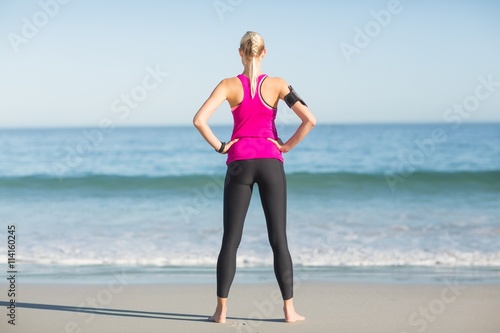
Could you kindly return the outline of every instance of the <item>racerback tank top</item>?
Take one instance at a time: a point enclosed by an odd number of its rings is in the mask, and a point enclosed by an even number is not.
[[[255,94],[252,98],[251,91],[250,79],[241,73],[238,77],[242,84],[244,94],[242,102],[232,109],[234,124],[231,140],[239,138],[239,141],[232,145],[228,152],[227,164],[239,160],[270,158],[278,159],[283,163],[283,158],[282,154],[276,146],[266,138],[271,138],[276,140],[278,136],[275,124],[277,109],[266,104],[262,98],[261,93],[261,86],[267,75],[263,74],[258,77]]]

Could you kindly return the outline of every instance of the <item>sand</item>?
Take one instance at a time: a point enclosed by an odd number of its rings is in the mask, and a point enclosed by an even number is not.
[[[399,333],[422,332],[457,333],[461,332],[500,333],[500,285],[464,285],[449,283],[438,285],[370,284],[351,284],[316,282],[303,282],[296,285],[295,304],[297,311],[306,316],[306,321],[292,324],[283,321],[282,304],[275,284],[234,284],[230,294],[228,320],[224,325],[208,322],[206,318],[213,313],[215,305],[215,285],[187,284],[134,284],[116,278],[103,285],[83,284],[26,284],[21,282],[17,285],[15,326],[8,324],[7,286],[3,283],[0,298],[2,311],[0,332],[59,333],[96,332],[252,332],[256,333],[273,332],[328,332]]]

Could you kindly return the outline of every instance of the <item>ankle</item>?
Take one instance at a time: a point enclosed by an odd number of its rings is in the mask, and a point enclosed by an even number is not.
[[[284,309],[292,309],[294,308],[293,299],[294,298],[289,298],[291,299],[284,300],[283,304]]]

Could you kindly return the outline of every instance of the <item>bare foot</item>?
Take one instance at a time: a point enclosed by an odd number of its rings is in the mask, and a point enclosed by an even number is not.
[[[218,311],[216,311],[213,316],[209,317],[208,320],[217,323],[225,323],[226,321],[226,314],[221,312],[220,314]]]
[[[289,312],[285,311],[285,322],[289,323],[293,323],[297,321],[301,321],[305,320],[305,317],[300,315],[294,311],[293,312]]]
[[[284,301],[284,306],[283,308],[285,316],[285,322],[290,323],[292,323],[305,320],[305,317],[298,314],[295,310],[293,304],[293,299],[289,299],[289,300]]]
[[[214,315],[208,318],[208,320],[213,322],[220,323],[224,323],[226,322],[227,302],[227,298],[218,298],[217,301],[217,306]]]

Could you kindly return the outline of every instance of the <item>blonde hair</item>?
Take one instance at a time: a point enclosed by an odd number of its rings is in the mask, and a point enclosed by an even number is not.
[[[251,31],[247,31],[240,41],[240,48],[244,56],[249,60],[251,59],[250,66],[249,64],[250,74],[251,90],[252,98],[255,94],[257,81],[257,70],[256,61],[257,57],[261,56],[263,51],[265,50],[265,45],[263,37],[259,33]]]

